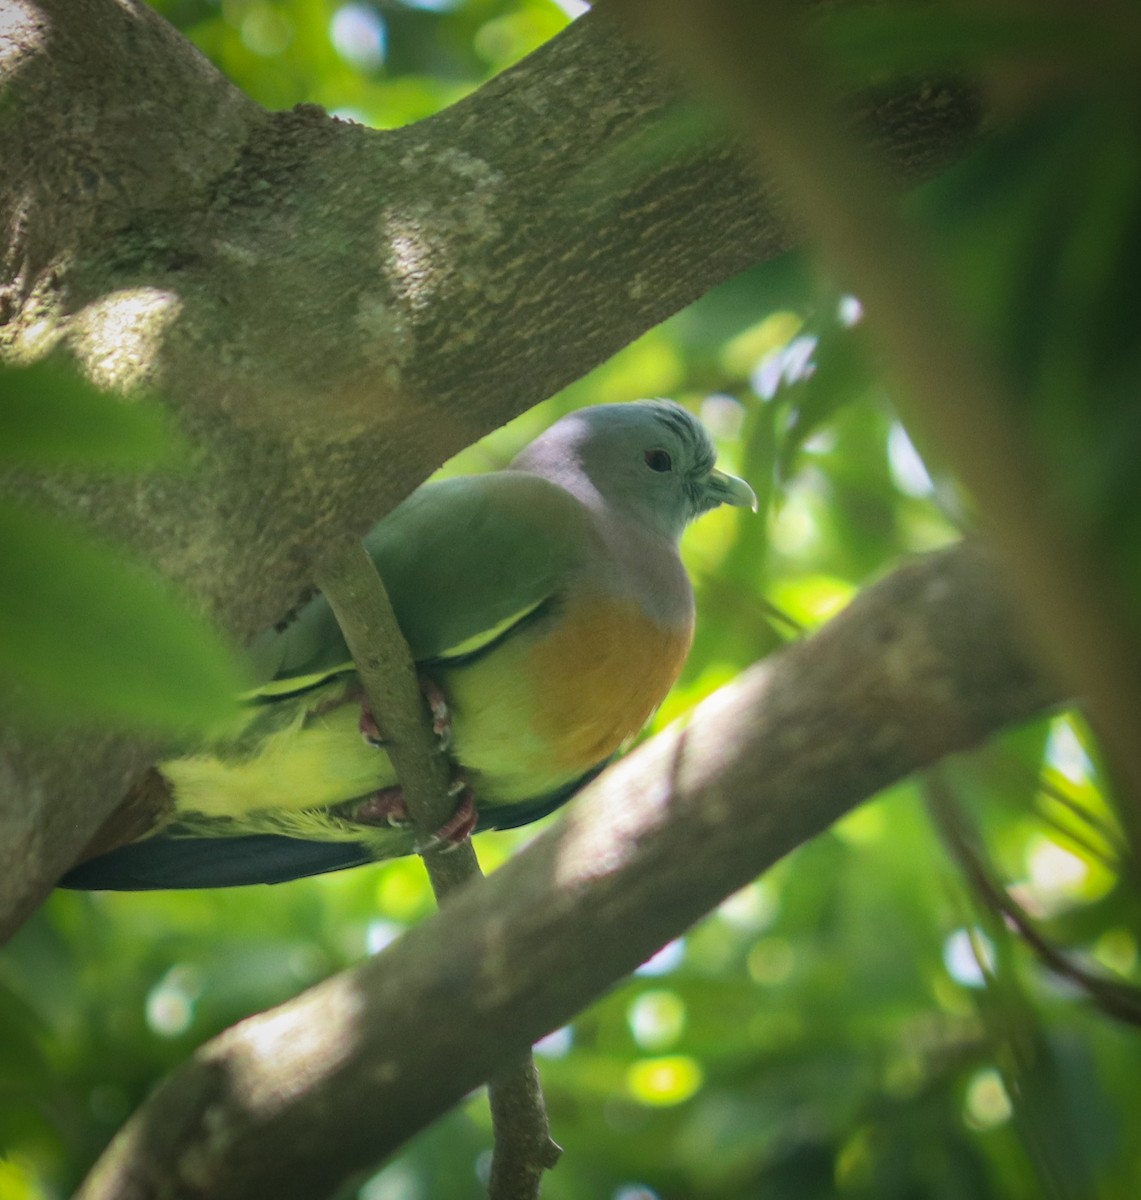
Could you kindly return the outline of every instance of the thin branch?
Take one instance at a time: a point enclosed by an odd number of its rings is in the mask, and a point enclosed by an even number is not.
[[[1116,871],[1123,868],[1135,873],[1137,866],[1130,844],[1124,840],[1118,827],[1099,813],[1095,812],[1066,791],[1062,785],[1043,775],[1037,782],[1037,787],[1040,794],[1068,812],[1084,825],[1089,827],[1109,848],[1109,854],[1090,839],[1076,834],[1073,828],[1053,818],[1038,805],[1043,818],[1052,822],[1058,830],[1076,841],[1111,869]]]
[[[468,882],[483,878],[471,841],[450,848],[431,844],[432,835],[451,817],[456,800],[449,794],[450,771],[446,757],[440,752],[421,695],[415,666],[373,562],[358,540],[348,538],[335,546],[325,559],[317,582],[338,620],[389,757],[399,780],[407,809],[425,847],[422,854],[437,900],[442,905]],[[538,1197],[543,1172],[556,1165],[562,1149],[551,1139],[549,1123],[533,1057],[529,1053],[488,1086],[494,1134],[494,1147],[489,1193],[492,1200],[533,1200]]]
[[[1134,870],[1129,844],[1124,841],[1118,827],[1109,820],[1091,810],[1052,778],[1051,774],[1064,781],[1064,776],[1041,768],[1040,764],[1032,767],[1013,754],[1002,754],[994,757],[990,767],[996,774],[996,781],[1009,795],[1033,797],[1033,808],[1045,823],[1115,873]],[[1072,817],[1072,821],[1063,820],[1060,814],[1051,809],[1056,806]]]
[[[343,539],[327,552],[316,579],[340,625],[386,749],[398,777],[410,816],[425,846],[452,814],[456,802],[449,794],[451,776],[447,758],[440,753],[420,691],[416,669],[374,564],[359,540]],[[449,851],[428,846],[423,856],[439,899],[481,872],[470,842]]]
[[[1006,922],[1035,953],[1047,968],[1078,986],[1105,1013],[1131,1025],[1141,1025],[1141,989],[1087,970],[1062,951],[1039,931],[1027,913],[995,879],[963,812],[946,780],[937,769],[926,773],[923,784],[928,809],[945,845],[966,876],[982,903]]]
[[[489,1099],[496,1136],[488,1189],[491,1200],[531,1200],[539,1195],[544,1171],[553,1169],[562,1153],[561,1147],[551,1138],[538,1071],[532,1055],[528,1053],[523,1060],[507,1068],[506,1073],[489,1083]],[[499,1131],[510,1131],[511,1137],[501,1136]]]

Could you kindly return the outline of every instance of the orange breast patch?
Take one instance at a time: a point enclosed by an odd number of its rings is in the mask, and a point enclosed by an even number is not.
[[[642,728],[677,679],[692,641],[692,625],[679,630],[666,629],[647,617],[636,603],[602,596],[575,599],[534,649],[528,664],[532,693],[541,698],[535,714],[535,727],[552,749],[554,764],[578,771],[605,759]]]

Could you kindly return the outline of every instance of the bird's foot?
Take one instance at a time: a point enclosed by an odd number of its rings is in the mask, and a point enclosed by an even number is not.
[[[448,791],[457,798],[457,806],[453,815],[424,842],[415,847],[417,852],[432,848],[453,849],[470,839],[478,820],[473,791],[462,781],[456,781]],[[394,786],[379,790],[359,803],[353,811],[351,819],[362,824],[373,825],[387,825],[395,829],[408,830],[412,824],[401,787]]]
[[[421,675],[419,679],[420,689],[428,705],[432,719],[432,729],[439,742],[441,751],[446,751],[450,745],[452,734],[452,719],[447,699],[443,691],[436,682],[427,676]]]
[[[432,730],[438,740],[440,751],[446,751],[450,745],[452,730],[451,714],[446,697],[440,687],[432,680],[425,676],[419,676],[420,689],[428,705],[432,720]],[[386,743],[367,701],[362,694],[360,701],[359,728],[362,736],[369,744],[382,748]]]
[[[394,786],[378,790],[357,805],[352,814],[352,819],[357,822],[369,825],[387,825],[397,828],[407,828],[411,823],[401,787]]]
[[[474,794],[471,788],[461,780],[457,780],[449,790],[449,794],[457,797],[457,806],[451,818],[446,822],[424,843],[416,845],[416,850],[419,854],[428,849],[454,850],[470,840],[478,822],[478,815],[474,802]]]
[[[362,697],[360,703],[359,730],[365,741],[378,748],[385,746],[385,741],[380,731],[374,716],[368,706],[367,700]]]

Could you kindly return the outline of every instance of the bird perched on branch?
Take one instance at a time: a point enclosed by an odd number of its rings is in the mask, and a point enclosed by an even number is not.
[[[721,504],[757,506],[748,484],[714,468],[715,452],[703,426],[677,403],[642,401],[585,408],[560,419],[501,471],[425,484],[377,525],[365,540],[428,689],[447,708],[448,751],[475,805],[455,823],[460,832],[522,825],[552,811],[595,774],[641,729],[677,679],[692,640],[694,596],[677,548],[687,523]],[[290,624],[256,642],[250,654],[264,684],[248,696],[242,731],[229,741],[159,764],[158,771],[173,797],[173,819],[158,832],[82,863],[63,878],[63,886],[98,889],[202,887],[277,882],[407,853],[415,848],[411,826],[399,820],[398,780],[364,713],[352,662],[328,604],[318,595]]]

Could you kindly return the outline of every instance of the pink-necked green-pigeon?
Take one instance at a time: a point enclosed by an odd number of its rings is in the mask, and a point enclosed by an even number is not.
[[[712,443],[702,425],[681,406],[663,400],[588,407],[564,417],[522,451],[505,470],[425,484],[376,526],[366,540],[420,670],[448,707],[449,752],[473,799],[479,829],[515,827],[550,812],[595,774],[642,728],[677,678],[692,640],[695,600],[677,545],[688,522],[720,504],[757,506],[748,484],[715,468]],[[410,828],[367,816],[398,782],[383,749],[361,735],[360,694],[352,664],[329,605],[318,596],[287,627],[256,642],[251,654],[265,684],[248,697],[246,725],[233,740],[158,765],[174,796],[174,818],[158,833],[89,861],[69,872],[64,886],[122,889],[216,886],[279,881],[410,852],[415,844]]]

